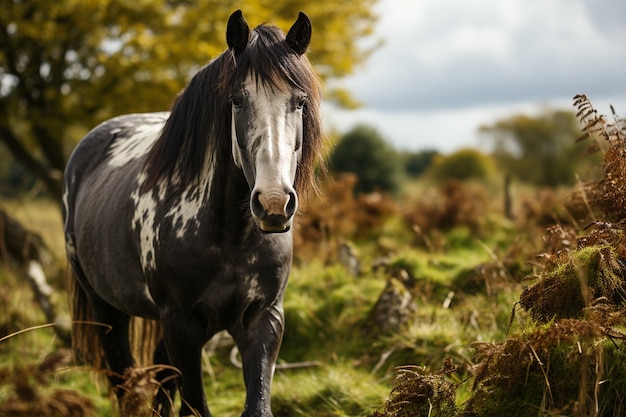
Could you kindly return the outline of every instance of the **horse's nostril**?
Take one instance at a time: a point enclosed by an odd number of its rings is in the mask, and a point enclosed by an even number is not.
[[[259,197],[261,193],[257,191],[252,194],[250,205],[252,212],[256,217],[263,219],[266,215],[266,211],[261,202]]]
[[[297,208],[297,197],[295,193],[296,192],[289,192],[288,195],[288,201],[285,207],[285,215],[288,219],[292,217],[294,215]]]
[[[262,221],[267,224],[273,226],[284,226],[294,215],[297,209],[297,196],[294,190],[289,191],[285,191],[277,189],[272,189],[264,191],[253,190],[250,201],[251,212],[256,219]]]

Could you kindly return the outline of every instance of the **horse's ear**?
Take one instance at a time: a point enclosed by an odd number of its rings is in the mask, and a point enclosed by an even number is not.
[[[230,17],[227,24],[227,29],[226,36],[228,47],[237,53],[245,49],[249,41],[250,35],[250,30],[248,25],[244,18],[241,10],[236,10]]]
[[[311,40],[312,26],[309,17],[301,11],[296,21],[290,29],[286,37],[286,42],[298,55],[302,55],[307,49]]]

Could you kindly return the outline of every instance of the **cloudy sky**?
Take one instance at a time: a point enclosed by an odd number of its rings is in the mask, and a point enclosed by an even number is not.
[[[621,116],[626,116],[626,0],[380,0],[376,8],[380,17],[375,35],[385,42],[354,75],[341,81],[363,105],[358,111],[346,111],[331,107],[325,108],[325,114],[333,126],[344,132],[360,122],[375,126],[381,134],[398,148],[410,150],[434,149],[447,153],[463,147],[488,148],[488,144],[482,143],[476,129],[482,124],[491,124],[501,118],[520,113],[534,114],[547,107],[572,110],[572,97],[579,93],[587,94],[598,110],[608,115],[611,103]]]

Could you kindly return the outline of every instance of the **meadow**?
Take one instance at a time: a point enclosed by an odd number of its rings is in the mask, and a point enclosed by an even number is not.
[[[273,410],[275,417],[300,416],[440,416],[445,417],[530,416],[626,416],[626,252],[623,216],[626,182],[623,135],[606,137],[604,172],[599,180],[562,190],[538,189],[513,184],[511,217],[505,215],[501,180],[435,183],[424,179],[407,183],[399,196],[376,193],[354,196],[355,177],[344,175],[324,180],[321,196],[311,197],[300,214],[294,233],[295,260],[285,301],[286,330],[273,386]],[[4,264],[0,270],[0,416],[114,416],[118,414],[100,373],[73,362],[70,349],[46,321],[18,267]],[[69,319],[60,210],[56,203],[42,199],[25,198],[2,202],[3,207],[33,231],[42,235],[53,257],[47,270],[62,329]],[[204,360],[205,388],[212,413],[217,416],[239,416],[244,404],[244,386],[231,340],[225,336],[206,346]],[[128,388],[133,396],[132,415],[145,415],[154,386],[149,369],[135,373]]]

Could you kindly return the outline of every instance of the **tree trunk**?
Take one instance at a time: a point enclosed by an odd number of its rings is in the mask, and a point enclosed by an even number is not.
[[[48,323],[56,323],[58,319],[55,306],[51,298],[53,290],[48,283],[45,275],[43,266],[52,259],[41,237],[37,234],[26,229],[15,219],[9,216],[5,211],[0,208],[0,263],[16,266],[21,276],[27,281],[33,292],[35,299],[45,316]],[[69,344],[69,336],[66,330],[56,325],[54,330],[64,343]]]
[[[64,167],[61,161],[61,165],[52,167],[48,166],[33,156],[31,152],[26,148],[21,140],[16,135],[7,121],[0,114],[0,141],[6,144],[8,149],[18,162],[24,166],[30,173],[43,183],[51,197],[60,204],[62,193],[62,174]],[[0,113],[5,111],[3,104],[0,101]]]

